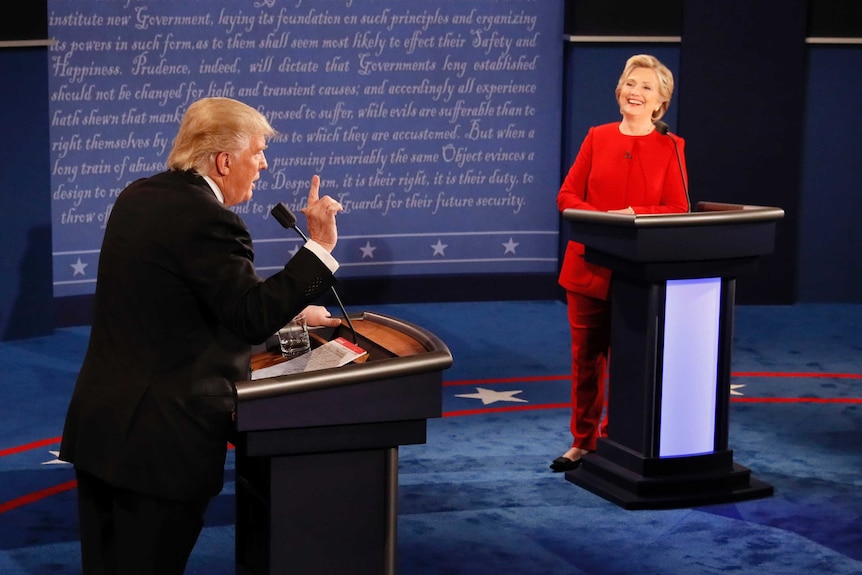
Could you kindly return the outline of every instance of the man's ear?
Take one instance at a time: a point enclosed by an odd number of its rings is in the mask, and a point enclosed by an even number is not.
[[[230,163],[230,154],[226,152],[219,152],[216,156],[215,161],[215,165],[217,173],[221,176],[225,176],[229,173]]]

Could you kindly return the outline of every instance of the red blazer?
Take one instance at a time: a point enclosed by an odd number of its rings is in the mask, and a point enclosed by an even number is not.
[[[590,129],[558,193],[557,202],[560,211],[570,208],[603,211],[632,207],[636,213],[671,213],[688,212],[689,206],[672,138],[676,141],[685,172],[684,140],[673,134],[663,135],[656,131],[644,136],[627,136],[619,132],[619,123],[609,123]],[[570,240],[567,246],[559,278],[560,285],[569,291],[600,299],[608,299],[611,270],[584,261],[584,245]]]
[[[219,202],[204,179],[189,172],[166,172],[132,183],[117,198],[106,229],[99,262],[94,314],[89,344],[66,417],[59,458],[114,485],[147,494],[181,500],[212,497],[222,490],[226,445],[231,431],[236,381],[248,379],[251,345],[262,342],[336,281],[327,267],[307,249],[300,249],[282,270],[265,280],[254,272],[252,240],[241,218]]]

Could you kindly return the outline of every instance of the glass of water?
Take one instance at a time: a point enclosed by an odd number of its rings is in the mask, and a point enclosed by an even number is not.
[[[306,321],[304,314],[300,314],[283,327],[278,330],[278,335],[280,346],[282,356],[288,358],[296,357],[310,351],[310,343]]]

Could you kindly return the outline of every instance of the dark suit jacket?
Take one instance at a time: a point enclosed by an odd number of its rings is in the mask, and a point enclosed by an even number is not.
[[[120,194],[110,215],[101,251],[90,340],[66,418],[59,458],[116,486],[147,494],[176,499],[208,498],[222,489],[226,446],[232,425],[236,381],[248,379],[251,344],[261,343],[335,282],[330,270],[311,252],[303,247],[279,272],[264,281],[254,270],[252,241],[242,219],[219,202],[204,179],[191,173],[167,172],[134,182]]]

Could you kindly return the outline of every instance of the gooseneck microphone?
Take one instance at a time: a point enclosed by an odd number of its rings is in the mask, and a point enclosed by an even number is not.
[[[681,161],[681,157],[676,139],[670,135],[668,124],[660,120],[654,122],[655,129],[661,134],[670,137],[675,149],[677,159],[680,173],[685,193],[689,211],[691,211],[691,203],[690,201],[688,185],[683,166]]]
[[[283,203],[280,202],[271,209],[271,214],[279,223],[283,227],[287,229],[294,229],[306,242],[310,240],[303,231],[296,226],[297,220],[293,212]],[[346,320],[352,335],[353,344],[357,344],[357,335],[350,318],[346,311],[342,302],[336,291],[334,286],[331,286],[331,290],[342,313]]]

